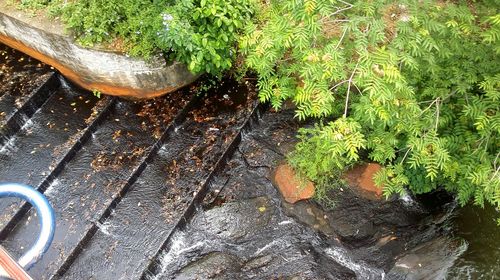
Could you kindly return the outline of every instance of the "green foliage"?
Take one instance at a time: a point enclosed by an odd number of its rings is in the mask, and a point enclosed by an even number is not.
[[[319,181],[360,160],[376,161],[386,166],[375,178],[377,183],[384,186],[385,196],[404,192],[406,186],[416,193],[428,192],[440,186],[456,194],[462,204],[472,200],[481,207],[486,201],[500,208],[500,76],[499,72],[500,36],[499,2],[495,0],[477,2],[428,0],[422,1],[395,1],[381,0],[365,1],[303,0],[286,1],[276,0],[263,5],[257,22],[246,26],[240,44],[247,66],[258,74],[261,101],[270,101],[273,107],[280,108],[283,102],[290,99],[297,105],[296,116],[301,119],[337,120],[300,131],[299,137],[301,141],[289,158],[291,164],[314,181]]]
[[[50,3],[50,0],[23,0],[19,1],[19,7],[22,9],[34,10],[44,8]]]
[[[246,21],[250,20],[253,10],[252,0],[187,0],[183,1],[163,0],[81,0],[68,2],[60,0],[22,0],[20,5],[27,5],[31,8],[40,8],[48,5],[53,14],[59,15],[81,44],[85,46],[92,46],[96,44],[107,45],[120,48],[134,56],[150,57],[161,53],[167,58],[174,59],[186,63],[191,71],[196,73],[205,72],[212,74],[218,74],[230,68],[236,56],[237,36]]]
[[[92,94],[98,98],[101,98],[102,93],[98,90],[95,90],[95,88],[92,92]]]
[[[247,0],[209,0],[191,1],[179,1],[174,5],[166,8],[163,14],[164,29],[160,32],[159,47],[165,50],[171,49],[175,50],[170,57],[186,63],[193,72],[219,73],[230,68],[237,52],[236,45],[238,32],[250,18],[252,14],[251,2]]]
[[[336,187],[340,187],[344,185],[340,172],[344,167],[359,159],[359,154],[360,149],[364,148],[366,142],[360,132],[360,125],[352,119],[346,118],[341,118],[325,125],[321,122],[312,129],[300,129],[298,137],[301,141],[297,144],[295,149],[288,157],[289,162],[298,172],[299,178],[306,178],[316,182],[315,199],[327,207],[332,208],[335,203],[328,195],[328,191]]]
[[[60,14],[60,7],[63,0],[7,0],[7,3],[16,7],[22,10],[32,13],[33,16],[36,16],[36,13],[40,10],[44,10],[50,15],[55,16]]]
[[[326,125],[321,123],[316,125],[313,129],[303,129],[299,130],[299,139],[301,140],[297,145],[294,151],[289,158],[290,164],[298,169],[303,175],[314,181],[318,182],[334,175],[332,171],[342,169],[348,164],[359,160],[359,150],[365,147],[366,141],[360,132],[361,126],[355,121],[349,118],[340,118],[333,122],[330,122]]]
[[[132,55],[150,57],[157,51],[156,44],[157,32],[161,27],[161,19],[159,15],[163,7],[159,2],[155,3],[148,0],[112,0],[108,1],[100,0],[80,0],[64,4],[62,11],[62,18],[66,25],[75,35],[79,43],[85,46],[91,46],[95,44],[103,44],[110,43],[118,38],[123,41],[124,48]]]

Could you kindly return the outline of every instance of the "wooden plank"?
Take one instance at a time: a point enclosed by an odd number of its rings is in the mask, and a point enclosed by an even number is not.
[[[32,278],[26,273],[22,267],[17,264],[17,263],[8,253],[1,245],[0,247],[0,278],[8,277],[14,280],[32,280]]]

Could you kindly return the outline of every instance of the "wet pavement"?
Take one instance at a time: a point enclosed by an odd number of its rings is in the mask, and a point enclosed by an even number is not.
[[[203,81],[190,87],[157,99],[137,102],[108,97],[98,98],[69,84],[60,76],[42,65],[28,71],[33,75],[25,97],[15,107],[10,96],[18,89],[4,86],[0,104],[7,120],[0,131],[0,180],[30,184],[45,194],[56,211],[57,227],[53,244],[40,261],[27,272],[36,279],[442,279],[468,247],[463,238],[451,235],[456,203],[447,196],[437,205],[427,205],[420,199],[410,197],[375,200],[368,199],[346,186],[329,189],[327,203],[312,200],[287,204],[273,185],[273,171],[294,145],[297,128],[308,124],[296,122],[293,110],[275,112],[257,104],[255,90],[250,83],[237,83],[227,79],[207,89]],[[36,238],[39,223],[29,205],[19,201],[1,199],[0,204],[0,242],[15,258],[22,254]],[[15,75],[4,72],[1,77],[5,82],[16,81]],[[435,194],[422,200],[432,201],[440,195]]]

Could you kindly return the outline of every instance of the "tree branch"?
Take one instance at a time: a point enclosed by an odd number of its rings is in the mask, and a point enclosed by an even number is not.
[[[343,80],[345,81],[342,81],[338,83],[332,87],[331,86],[330,91],[332,91],[341,85],[349,81],[347,80]]]
[[[342,34],[341,38],[340,38],[338,43],[337,44],[335,48],[335,50],[338,49],[345,36],[347,32],[347,28],[344,28],[343,34]]]

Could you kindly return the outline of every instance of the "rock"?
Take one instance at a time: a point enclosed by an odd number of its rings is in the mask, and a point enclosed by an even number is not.
[[[185,267],[180,271],[175,279],[191,280],[200,279],[232,279],[231,274],[239,271],[241,267],[241,262],[238,257],[231,254],[219,252],[214,252],[204,256],[200,259],[191,263]]]
[[[89,90],[97,90],[105,94],[115,95],[137,99],[156,97],[176,90],[193,82],[198,77],[191,73],[184,64],[173,62],[167,65],[162,57],[156,57],[148,61],[129,57],[124,54],[106,50],[84,48],[75,43],[72,37],[64,32],[64,27],[59,21],[48,18],[42,15],[35,17],[31,16],[8,5],[8,0],[0,0],[0,42],[19,50],[57,69],[66,77],[80,86]]]
[[[267,265],[273,260],[273,256],[271,255],[263,255],[265,256],[255,258],[250,260],[247,262],[246,263],[242,269],[244,271],[252,270],[255,269],[263,267]]]
[[[226,203],[221,206],[210,209],[194,219],[192,225],[211,234],[224,238],[230,239],[234,242],[246,237],[253,236],[268,225],[273,215],[276,210],[267,197],[260,197],[231,203]]]
[[[298,201],[308,199],[314,196],[314,186],[312,182],[308,181],[303,183],[297,178],[294,170],[287,164],[283,164],[278,166],[275,172],[273,177],[273,181],[284,198],[288,203],[295,203]]]
[[[444,237],[439,237],[424,243],[407,252],[398,258],[394,266],[387,275],[387,279],[392,280],[441,279],[445,279],[448,271],[454,263],[467,249],[467,244],[463,240]]]
[[[283,203],[284,210],[287,215],[293,217],[302,223],[307,225],[312,228],[321,232],[329,237],[335,237],[335,231],[330,224],[329,220],[328,213],[326,212],[315,204],[308,201],[301,201],[295,204]]]
[[[382,169],[382,166],[376,163],[366,163],[364,164],[356,165],[351,169],[346,172],[343,177],[353,189],[358,190],[359,193],[366,198],[371,199],[377,200],[382,198],[382,188],[376,186],[373,177],[376,173]]]
[[[352,222],[347,219],[337,220],[331,221],[331,226],[335,228],[336,233],[340,236],[343,241],[348,241],[352,242],[365,240],[370,238],[376,233],[376,229],[374,228],[373,223],[369,220],[364,220],[360,221]]]

